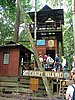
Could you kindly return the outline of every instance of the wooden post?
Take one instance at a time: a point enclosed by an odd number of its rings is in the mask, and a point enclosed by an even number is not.
[[[37,6],[36,8],[37,4],[37,0],[35,0],[35,24],[34,33],[34,38],[36,42],[36,26],[37,18],[36,17],[37,17],[36,13],[37,15]]]
[[[62,39],[61,45],[62,51],[62,55],[64,55],[64,49],[63,45],[63,41]]]
[[[57,84],[57,96],[59,92],[59,82],[58,77],[56,81],[58,82],[56,82]]]
[[[52,98],[53,96],[53,83],[54,85],[53,80],[52,78],[51,88],[52,90]]]

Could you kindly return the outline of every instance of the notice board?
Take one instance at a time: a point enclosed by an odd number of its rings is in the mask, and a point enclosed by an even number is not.
[[[38,89],[39,79],[35,78],[30,78],[30,90],[37,91],[38,91]]]

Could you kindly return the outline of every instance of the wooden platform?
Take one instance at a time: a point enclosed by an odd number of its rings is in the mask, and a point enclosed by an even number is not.
[[[44,86],[43,81],[41,76],[45,76],[46,74],[46,78],[47,77],[50,84],[49,84],[51,91],[51,96],[53,96],[53,97],[57,95],[59,95],[60,85],[60,80],[63,79],[63,72],[58,72],[60,73],[56,72],[44,71],[31,71],[33,70],[27,71],[27,70],[25,71],[23,76],[15,77],[0,77],[0,93],[7,93],[5,94],[10,93],[8,94],[15,93],[19,93],[26,94],[33,97],[33,96],[40,97],[47,97],[47,94]],[[31,78],[34,80],[38,80],[38,84],[34,82],[30,82]],[[38,90],[33,90],[33,88],[38,88],[36,89]],[[39,99],[35,99],[33,100],[37,100]],[[33,87],[32,86],[34,87],[32,88],[29,87]]]

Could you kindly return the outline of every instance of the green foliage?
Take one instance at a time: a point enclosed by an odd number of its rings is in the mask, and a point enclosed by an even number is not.
[[[26,11],[30,11],[32,7],[31,2],[30,4],[30,0],[22,0],[22,5],[25,10]]]
[[[6,21],[4,22],[5,19],[2,17],[0,19],[0,44],[4,44],[4,41],[11,40],[12,39],[11,35],[12,37],[13,26],[14,25],[9,23],[12,23],[10,22],[6,23]],[[10,26],[8,25],[10,24]],[[11,34],[10,35],[10,33],[11,33]]]
[[[70,0],[68,0],[67,8],[68,8],[67,12],[65,12],[65,21],[64,19],[65,23],[64,28],[63,34],[64,32],[64,49],[65,55],[68,60],[68,61],[70,65],[72,61],[72,57],[74,50],[74,40],[73,33],[72,20],[72,9],[71,4],[72,6],[72,1]]]
[[[21,34],[19,36],[19,43],[20,43],[24,45],[31,50],[32,50],[31,45],[29,41],[29,39],[28,34],[30,33],[25,33],[24,29]]]
[[[46,2],[51,8],[55,8],[55,9],[60,7],[61,9],[62,3],[63,0],[46,0]]]
[[[0,3],[0,44],[4,44],[4,42],[8,41],[13,39],[14,28],[14,24],[16,15],[16,5],[15,7],[16,3],[15,5],[15,0],[1,0]],[[22,5],[27,5],[26,8],[28,5],[30,0],[25,0],[25,2],[25,3],[27,3]],[[23,18],[21,18],[21,24],[23,22]],[[28,18],[27,17],[27,19],[28,19]],[[23,0],[23,1],[24,1],[24,0]]]
[[[1,10],[5,11],[5,12],[9,18],[9,15],[11,18],[13,17],[11,16],[10,15],[13,15],[15,12],[15,0],[1,0],[0,3]]]
[[[0,5],[0,44],[4,44],[4,41],[12,40],[13,30],[13,24],[14,26],[13,22],[14,24],[15,14],[15,5],[12,4],[14,3],[10,3],[10,4],[9,6],[9,2],[6,1],[8,0],[1,0]],[[14,16],[13,17],[13,15],[14,15]]]

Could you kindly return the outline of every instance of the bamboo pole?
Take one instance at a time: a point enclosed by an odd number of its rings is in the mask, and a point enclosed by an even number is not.
[[[36,42],[36,28],[37,16],[37,6],[36,8],[37,4],[37,0],[35,0],[35,23],[34,34],[34,38]]]

